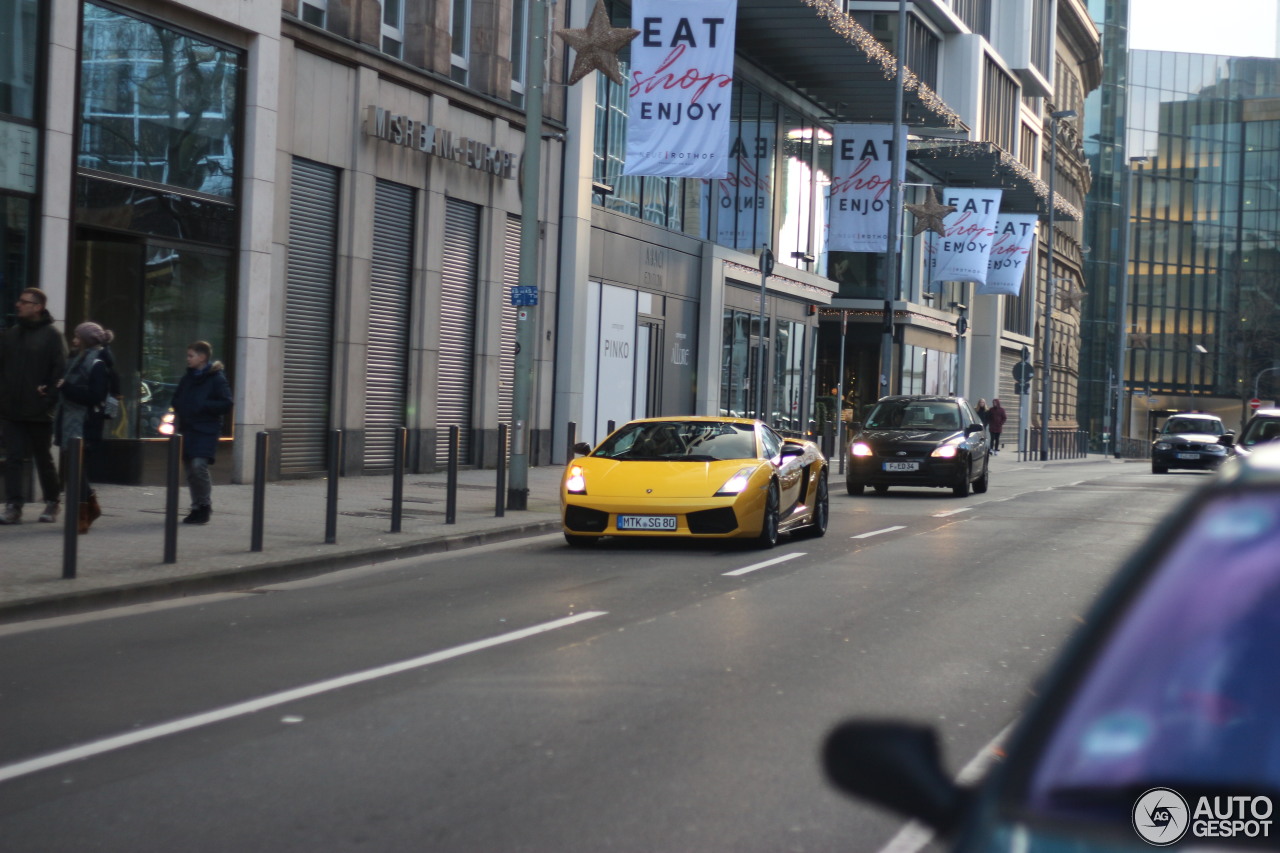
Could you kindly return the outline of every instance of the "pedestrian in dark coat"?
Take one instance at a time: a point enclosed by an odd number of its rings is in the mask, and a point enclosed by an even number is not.
[[[65,452],[74,438],[82,438],[85,464],[82,470],[87,471],[89,460],[102,452],[102,438],[106,417],[104,405],[115,381],[113,360],[107,347],[114,335],[97,323],[85,322],[76,327],[72,343],[74,353],[64,377],[58,384],[59,399],[55,419],[55,441]],[[87,534],[91,524],[102,514],[95,494],[89,484],[87,476],[82,476],[78,500],[78,531]],[[64,456],[63,473],[68,470]]]
[[[222,432],[223,419],[233,408],[231,390],[221,362],[211,362],[212,348],[208,342],[196,341],[187,348],[187,372],[181,379],[172,399],[176,428],[183,436],[183,453],[191,499],[191,511],[182,521],[189,524],[207,524],[211,516],[211,477],[207,468],[215,461],[217,445]]]
[[[998,398],[993,398],[992,405],[989,412],[987,425],[991,440],[991,450],[993,454],[998,453],[1002,431],[1007,419],[1007,411],[1002,407]]]
[[[55,521],[61,487],[51,453],[54,408],[58,399],[56,387],[66,370],[66,345],[47,308],[47,295],[38,288],[26,288],[17,299],[17,322],[0,335],[0,419],[6,458],[5,471],[6,505],[0,516],[0,524],[17,524],[21,522],[24,499],[21,464],[28,455],[32,458],[39,477],[45,509],[39,520],[50,522]]]
[[[981,422],[985,427],[989,425],[990,415],[990,410],[987,406],[985,398],[980,398],[976,407],[976,412]]]

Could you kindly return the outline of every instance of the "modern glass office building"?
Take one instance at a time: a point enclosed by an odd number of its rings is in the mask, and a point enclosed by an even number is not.
[[[1117,179],[1098,187],[1129,212],[1127,339],[1122,435],[1144,440],[1172,411],[1194,409],[1217,412],[1229,423],[1238,423],[1259,373],[1280,360],[1280,60],[1134,50],[1129,56],[1125,150]],[[1094,345],[1086,350],[1091,388],[1106,389],[1118,344],[1113,309],[1109,319],[1104,311],[1116,298],[1112,280],[1095,278]],[[1082,404],[1081,418],[1099,432],[1110,406],[1096,393]],[[1100,222],[1094,225],[1104,254],[1124,260],[1123,228],[1104,233]],[[1265,373],[1260,388],[1266,398],[1280,397],[1280,379]],[[1124,168],[1133,170],[1126,182]]]

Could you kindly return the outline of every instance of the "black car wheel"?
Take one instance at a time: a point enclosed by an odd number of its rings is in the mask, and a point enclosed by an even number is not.
[[[973,482],[973,491],[978,494],[983,494],[987,492],[989,485],[989,458],[984,464],[983,472],[979,479]]]
[[[971,488],[971,481],[972,467],[970,463],[963,472],[960,480],[957,484],[953,486],[953,495],[956,497],[965,497],[969,496]]]
[[[777,483],[771,481],[767,494],[761,531],[756,540],[758,547],[765,549],[772,548],[777,544],[779,533],[779,495]]]
[[[848,495],[862,495],[865,490],[865,484],[848,481],[846,483]]]
[[[1164,474],[1168,473],[1168,467],[1154,462],[1152,464],[1152,474]]]
[[[817,484],[811,523],[800,531],[800,534],[807,537],[818,538],[825,535],[829,522],[829,494],[828,479],[825,471],[820,477]]]

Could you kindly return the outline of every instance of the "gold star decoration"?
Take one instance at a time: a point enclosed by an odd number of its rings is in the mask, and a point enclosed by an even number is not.
[[[1130,347],[1134,349],[1150,349],[1151,336],[1149,333],[1141,332],[1133,332],[1129,336]]]
[[[918,235],[926,230],[931,230],[942,236],[946,236],[943,220],[949,214],[955,212],[956,207],[939,203],[932,187],[928,187],[926,201],[922,204],[908,204],[903,206],[915,217],[913,236]]]
[[[621,85],[624,81],[617,56],[618,52],[639,34],[640,30],[629,28],[613,28],[603,0],[598,0],[585,29],[556,29],[555,34],[576,51],[575,61],[567,85],[574,85],[594,70],[599,70],[616,84]]]
[[[1086,297],[1086,291],[1082,288],[1074,285],[1068,292],[1064,294],[1064,300],[1068,308],[1079,312]]]

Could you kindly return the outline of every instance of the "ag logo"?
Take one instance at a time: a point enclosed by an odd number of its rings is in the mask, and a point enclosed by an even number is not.
[[[1166,846],[1174,844],[1184,836],[1189,826],[1190,816],[1187,802],[1181,795],[1169,788],[1151,788],[1140,796],[1134,806],[1132,816],[1134,829],[1143,840],[1155,846]]]

